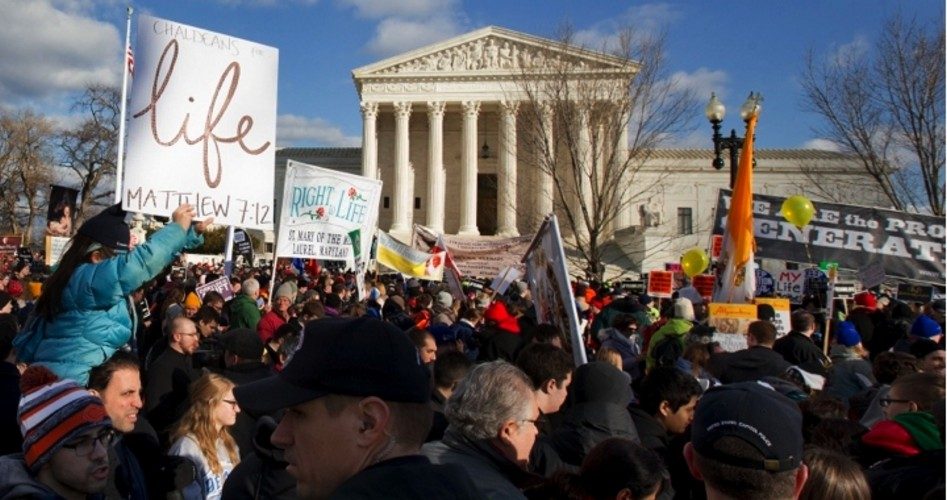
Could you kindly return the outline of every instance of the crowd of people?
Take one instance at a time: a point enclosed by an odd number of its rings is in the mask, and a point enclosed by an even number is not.
[[[568,332],[536,320],[528,285],[519,281],[501,294],[477,284],[456,295],[444,284],[369,273],[362,294],[354,273],[284,267],[235,269],[230,277],[232,297],[213,291],[199,295],[198,288],[225,275],[219,265],[183,265],[179,253],[200,243],[206,223],[192,223],[193,208],[182,204],[165,227],[135,246],[117,206],[85,221],[51,274],[6,256],[0,266],[0,498],[164,498],[283,499],[306,498],[783,499],[943,498],[944,494],[944,302],[906,303],[865,290],[842,317],[828,316],[811,304],[792,311],[789,333],[780,335],[772,308],[764,305],[746,331],[747,349],[724,353],[707,321],[707,303],[685,288],[670,299],[655,299],[598,283],[573,284],[590,362],[576,367]],[[827,332],[831,349],[825,354],[820,341]]]

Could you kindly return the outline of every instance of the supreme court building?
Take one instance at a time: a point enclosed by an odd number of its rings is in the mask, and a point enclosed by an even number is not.
[[[534,73],[540,76],[551,63],[575,65],[577,74],[599,79],[604,75],[627,82],[637,67],[630,61],[501,28],[488,27],[353,70],[353,78],[359,97],[363,125],[362,148],[287,148],[277,151],[277,186],[281,186],[287,158],[380,179],[384,182],[378,227],[407,242],[416,223],[441,232],[479,239],[533,234],[545,214],[561,211],[562,203],[578,203],[575,196],[563,200],[554,194],[552,176],[534,162],[517,120],[531,102],[518,81]],[[694,246],[707,247],[718,190],[728,188],[729,169],[714,170],[709,125],[706,150],[658,150],[640,167],[610,230],[612,264],[629,271],[644,272],[678,261],[682,251]],[[805,194],[814,200],[878,206],[882,198],[864,180],[864,173],[853,159],[842,154],[816,150],[757,150],[754,192],[779,196]],[[627,130],[615,146],[627,148]],[[591,192],[576,190],[576,196],[589,196]]]

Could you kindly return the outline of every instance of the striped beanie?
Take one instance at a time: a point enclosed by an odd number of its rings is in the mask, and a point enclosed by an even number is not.
[[[21,377],[21,389],[23,393],[19,403],[18,418],[23,439],[23,451],[26,465],[35,473],[66,443],[75,436],[95,427],[111,425],[111,421],[100,399],[87,391],[72,380],[61,380],[45,367],[34,365],[27,369]]]

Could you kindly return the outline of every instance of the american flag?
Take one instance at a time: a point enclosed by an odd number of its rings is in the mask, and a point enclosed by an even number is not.
[[[128,71],[130,75],[134,76],[134,66],[135,62],[134,59],[133,50],[129,44],[126,49],[126,60]]]

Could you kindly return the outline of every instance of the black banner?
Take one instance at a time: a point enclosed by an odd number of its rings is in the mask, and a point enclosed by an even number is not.
[[[817,263],[823,261],[837,261],[842,268],[858,270],[875,263],[881,263],[887,276],[940,284],[945,281],[945,224],[942,218],[895,211],[814,201],[816,212],[809,224],[800,230],[783,218],[779,210],[785,198],[753,194],[754,226],[757,247],[755,257],[800,262]],[[723,234],[730,202],[730,190],[720,190],[712,233]]]
[[[233,251],[234,257],[243,255],[246,265],[253,265],[253,246],[251,236],[244,230],[237,227],[234,231],[233,245],[234,245]]]

